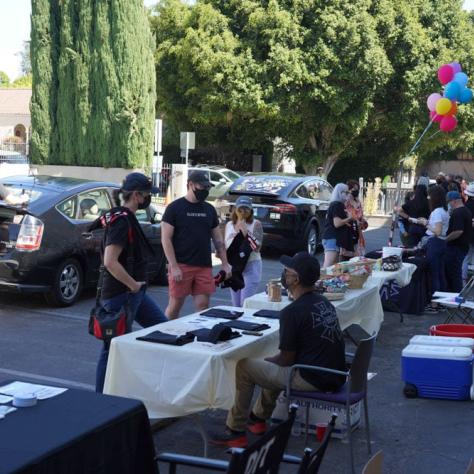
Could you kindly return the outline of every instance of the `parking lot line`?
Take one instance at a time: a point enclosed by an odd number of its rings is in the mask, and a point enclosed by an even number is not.
[[[6,369],[0,367],[0,374],[4,374],[8,376],[17,377],[23,379],[27,379],[30,381],[36,381],[42,384],[58,384],[70,388],[75,388],[85,390],[94,391],[95,387],[92,385],[54,377],[50,377],[21,371]]]

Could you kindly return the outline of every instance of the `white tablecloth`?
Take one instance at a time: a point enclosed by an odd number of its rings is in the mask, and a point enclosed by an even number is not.
[[[365,286],[376,286],[380,289],[386,281],[395,279],[401,287],[407,286],[410,282],[412,277],[416,270],[416,265],[404,262],[401,269],[397,271],[393,272],[379,271],[373,271],[371,275],[366,282]]]
[[[211,327],[224,320],[213,318],[202,318],[198,313],[112,339],[104,388],[104,393],[138,399],[143,401],[151,418],[163,418],[188,415],[210,408],[228,409],[232,406],[235,390],[235,366],[240,359],[251,357],[263,357],[276,354],[279,338],[279,320],[252,317],[253,311],[246,311],[240,319],[269,324],[271,328],[264,331],[262,336],[245,335],[235,339],[217,344],[195,342],[180,346],[175,346],[135,340],[136,338],[157,330],[168,333],[181,334],[203,327]],[[239,309],[220,305],[220,309]]]
[[[364,285],[364,288],[357,290],[347,290],[344,300],[330,301],[335,306],[341,329],[344,330],[352,324],[358,325],[369,334],[377,334],[384,319],[384,314],[379,294],[379,289],[377,285],[369,286]],[[265,309],[280,310],[287,306],[290,302],[287,297],[283,296],[282,301],[277,303],[268,301],[268,296],[264,293],[259,293],[246,299],[244,303],[244,308],[249,309]]]

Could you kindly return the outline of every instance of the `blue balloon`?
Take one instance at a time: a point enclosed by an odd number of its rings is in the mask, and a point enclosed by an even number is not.
[[[446,85],[444,93],[444,97],[448,98],[449,100],[456,101],[459,99],[462,90],[461,85],[457,82],[453,80]]]
[[[453,81],[458,82],[462,88],[466,87],[466,86],[468,82],[468,76],[463,72],[459,72],[455,74]]]
[[[459,100],[461,104],[467,104],[471,102],[473,98],[473,93],[472,89],[466,88],[461,91],[460,98]]]

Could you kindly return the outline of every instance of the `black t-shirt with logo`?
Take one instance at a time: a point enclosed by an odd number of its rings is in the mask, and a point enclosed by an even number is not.
[[[457,247],[467,253],[471,242],[472,226],[472,215],[470,210],[465,205],[452,210],[449,221],[449,225],[447,235],[454,231],[461,230],[463,231],[460,237],[447,243],[448,246],[453,247]]]
[[[305,294],[283,309],[280,313],[280,341],[279,350],[296,352],[295,364],[304,364],[345,371],[345,344],[334,306],[324,297],[314,292]],[[301,370],[301,377],[322,391],[336,391],[345,381],[345,377],[333,374],[328,374],[321,372]]]
[[[139,230],[140,225],[133,213],[128,213],[128,217],[124,215],[117,218],[107,226],[104,244],[104,247],[111,245],[119,245],[123,249],[119,256],[118,260],[129,274],[137,281],[147,281],[147,261],[151,256],[147,244],[143,239],[145,238]],[[101,299],[107,299],[129,291],[129,288],[117,280],[106,270],[104,270]],[[129,235],[130,230],[132,233],[132,242],[130,242]],[[130,248],[133,244],[133,250]]]
[[[192,203],[183,197],[175,201],[168,205],[163,216],[162,220],[174,227],[172,242],[175,253],[176,259],[178,263],[201,267],[212,267],[211,252],[211,231],[219,225],[216,209],[207,202]]]

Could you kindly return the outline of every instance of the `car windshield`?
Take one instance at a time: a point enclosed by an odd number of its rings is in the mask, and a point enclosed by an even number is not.
[[[15,186],[6,184],[4,185],[8,192],[15,196],[19,196],[23,194],[25,194],[29,195],[29,203],[33,202],[40,198],[43,194],[41,190],[29,188],[30,187],[24,187],[17,185],[15,185]]]
[[[223,172],[221,173],[229,179],[233,181],[234,181],[240,178],[240,175],[237,173],[233,171],[229,170],[225,171],[221,171]]]
[[[292,178],[284,176],[255,176],[250,175],[242,178],[231,187],[231,192],[240,193],[253,193],[266,194],[279,195],[287,188],[291,186],[294,182]]]

